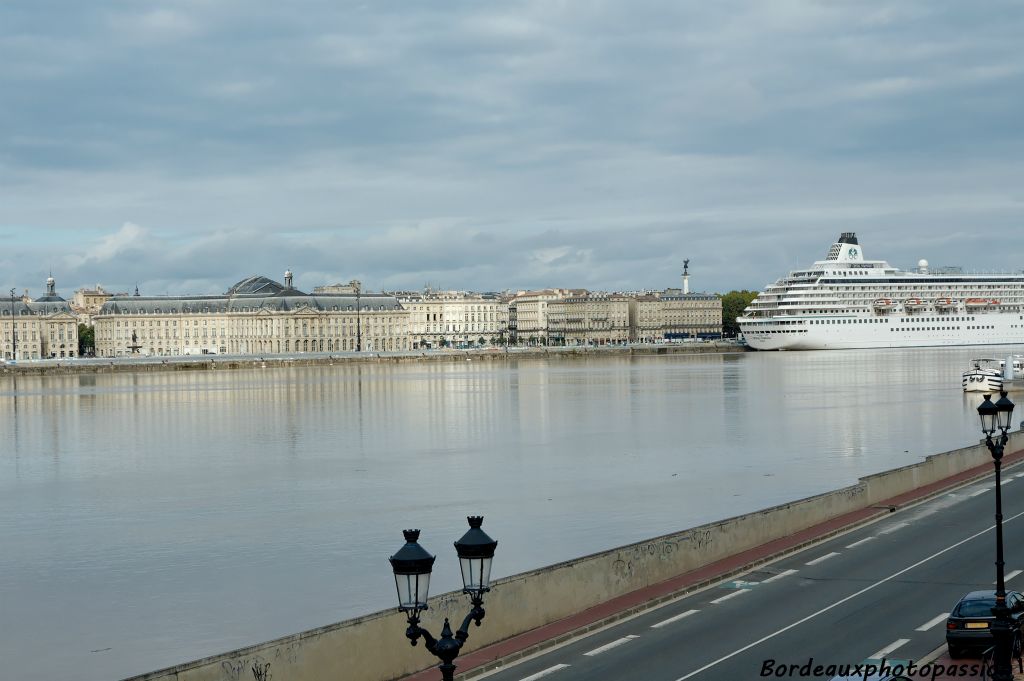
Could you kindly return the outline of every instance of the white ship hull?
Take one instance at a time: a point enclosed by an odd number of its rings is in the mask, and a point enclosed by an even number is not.
[[[980,370],[973,370],[963,374],[962,385],[964,392],[974,392],[991,394],[1002,390],[1003,384],[1003,380],[1001,376]]]
[[[850,316],[813,319],[798,317],[776,317],[769,322],[739,323],[748,347],[760,350],[812,350],[1002,345],[1024,343],[1024,319],[1019,315],[999,314],[975,315],[954,315],[946,319],[939,316],[923,318],[937,321],[922,322],[920,317],[893,315],[887,318]],[[973,321],[948,321],[951,319]]]

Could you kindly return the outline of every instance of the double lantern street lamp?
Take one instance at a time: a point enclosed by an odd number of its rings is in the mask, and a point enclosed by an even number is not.
[[[479,627],[485,615],[483,607],[483,594],[489,591],[491,566],[497,543],[481,529],[483,516],[468,516],[469,529],[454,545],[459,558],[463,583],[463,593],[470,596],[472,607],[458,631],[452,632],[448,618],[445,619],[440,638],[436,639],[425,629],[420,626],[419,612],[427,608],[430,575],[435,558],[418,544],[420,530],[403,530],[406,543],[390,560],[395,577],[399,601],[399,610],[407,614],[408,627],[405,634],[414,647],[420,638],[424,639],[427,650],[442,661],[439,666],[443,681],[453,681],[455,668],[454,661],[468,637],[468,627],[472,620]]]
[[[1014,405],[1007,397],[1005,390],[996,404],[992,402],[989,395],[984,395],[984,400],[978,409],[986,444],[992,456],[995,471],[996,519],[996,569],[997,575],[995,605],[992,610],[995,619],[992,626],[994,649],[993,659],[994,665],[993,681],[1013,681],[1013,675],[1011,659],[1013,634],[1010,609],[1006,605],[1003,546],[1001,494],[1001,462],[1008,436]]]

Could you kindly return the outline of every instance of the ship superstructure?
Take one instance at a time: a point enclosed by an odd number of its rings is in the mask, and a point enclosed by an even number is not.
[[[1024,273],[992,274],[969,274],[952,267],[930,272],[927,261],[920,261],[915,271],[900,270],[883,261],[866,260],[855,233],[846,232],[831,247],[826,258],[803,270],[794,271],[765,288],[737,320],[749,347],[766,350],[793,350],[1008,344],[1024,342]]]

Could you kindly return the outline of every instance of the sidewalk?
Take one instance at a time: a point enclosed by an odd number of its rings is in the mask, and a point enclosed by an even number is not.
[[[465,680],[566,641],[700,588],[748,571],[754,567],[888,514],[891,510],[918,502],[974,479],[993,473],[992,463],[986,463],[950,477],[883,501],[878,505],[843,515],[794,534],[751,549],[664,582],[624,595],[569,617],[465,654],[456,659],[457,671],[456,679]],[[404,681],[435,681],[439,677],[435,664],[423,671],[404,677]],[[1003,456],[1004,468],[1024,460],[1024,450]],[[948,660],[946,664],[978,662],[976,660]],[[935,681],[950,678],[982,678],[978,677],[952,676],[936,677]],[[425,654],[424,663],[431,662],[429,654]]]
[[[981,666],[982,660],[978,658],[965,658],[953,660],[949,656],[945,646],[939,649],[941,653],[932,661],[922,660],[922,664],[930,664],[931,669],[926,669],[923,674],[918,674],[908,677],[914,679],[928,679],[932,681],[947,681],[953,679],[961,680],[968,679],[982,679]],[[1017,660],[1013,660],[1012,665],[1015,681],[1023,681],[1024,677]],[[991,672],[983,678],[992,679]],[[943,672],[935,675],[937,670]]]

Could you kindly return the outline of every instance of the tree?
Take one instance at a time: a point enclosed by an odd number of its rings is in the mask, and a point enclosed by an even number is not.
[[[742,315],[743,311],[758,294],[758,292],[743,290],[738,291],[734,290],[720,296],[722,301],[723,335],[727,337],[735,337],[739,332],[739,327],[735,319]]]
[[[94,327],[79,323],[78,328],[78,357],[89,355],[93,355],[95,351],[95,332]]]

